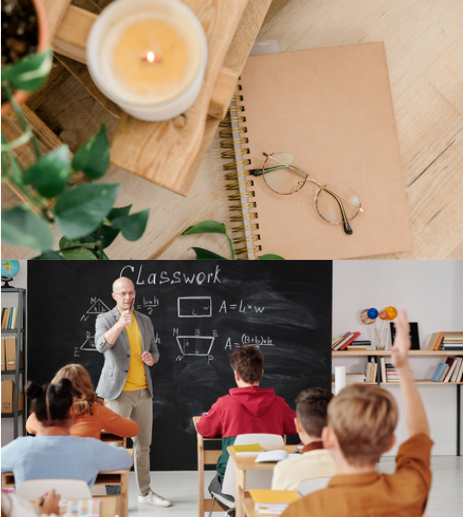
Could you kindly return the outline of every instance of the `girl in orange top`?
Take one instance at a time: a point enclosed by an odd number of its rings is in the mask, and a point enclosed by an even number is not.
[[[138,435],[140,431],[138,424],[129,418],[124,418],[103,405],[97,397],[94,391],[90,377],[86,369],[81,364],[68,364],[59,370],[51,382],[54,384],[58,383],[64,378],[69,379],[72,383],[73,407],[75,418],[70,431],[71,436],[84,437],[89,437],[100,439],[102,430],[123,437],[133,437]],[[29,434],[40,434],[38,421],[35,413],[31,413],[26,423],[26,429]]]

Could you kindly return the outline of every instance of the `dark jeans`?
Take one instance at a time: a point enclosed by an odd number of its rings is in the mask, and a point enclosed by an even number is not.
[[[223,481],[219,473],[216,473],[215,477],[212,480],[208,488],[208,489],[211,494],[213,492],[225,498],[230,500],[231,503],[234,503],[234,498],[230,495],[222,493],[222,483]],[[215,501],[226,511],[230,509],[230,507],[223,504],[218,500]],[[234,517],[234,511],[229,513],[230,517]]]

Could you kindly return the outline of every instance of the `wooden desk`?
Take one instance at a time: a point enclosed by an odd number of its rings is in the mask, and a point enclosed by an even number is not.
[[[128,517],[128,476],[131,469],[124,469],[126,470],[103,471],[98,474],[94,485],[120,485],[121,489],[119,496],[109,495],[95,496],[102,500],[102,504],[106,507],[110,508],[112,504],[109,500],[115,500],[119,502],[119,508],[117,512],[121,517]],[[14,474],[12,472],[2,473],[2,488],[15,486]],[[109,503],[103,503],[107,498]]]
[[[204,437],[197,432],[197,457],[198,479],[198,517],[204,517],[205,512],[209,512],[211,507],[212,499],[205,497],[204,492],[205,488],[204,483],[204,465],[216,465],[219,458],[223,450],[207,450],[205,447],[205,442],[221,442],[221,438],[210,438]],[[223,509],[215,502],[213,511],[223,511]],[[199,421],[200,417],[193,417],[193,422],[196,429],[196,423]]]
[[[245,501],[246,479],[246,472],[250,470],[273,470],[277,462],[267,463],[255,463],[256,456],[237,456],[231,447],[228,447],[227,449],[234,463],[236,489],[235,494],[235,499],[236,507],[235,512],[235,517],[242,517],[246,514]],[[282,447],[264,447],[264,450],[284,449],[289,453],[294,453],[298,450],[296,445],[286,445]]]

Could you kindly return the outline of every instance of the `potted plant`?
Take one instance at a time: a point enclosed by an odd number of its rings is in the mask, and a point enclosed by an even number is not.
[[[38,70],[40,65],[40,72],[28,78],[23,76],[23,81],[17,84],[13,84],[11,93],[17,104],[22,104],[26,99],[31,91],[37,90],[43,83],[51,67],[51,52],[49,48],[49,33],[48,22],[44,5],[42,0],[2,0],[1,10],[2,20],[1,51],[2,80],[5,75],[12,73],[11,69],[17,67],[13,66],[20,61],[23,72]],[[2,99],[1,116],[12,112],[12,105],[7,96],[8,92],[2,88]],[[40,58],[44,54],[45,59]],[[17,75],[13,69],[13,75]],[[40,64],[35,61],[39,60]]]
[[[131,205],[119,208],[113,206],[121,185],[96,182],[75,185],[71,179],[78,172],[83,174],[87,181],[102,179],[110,164],[110,148],[105,126],[71,157],[68,145],[63,145],[46,154],[41,151],[39,144],[24,116],[19,104],[28,93],[38,90],[46,81],[51,65],[52,55],[50,47],[43,49],[39,44],[35,53],[14,54],[19,58],[3,66],[2,54],[2,90],[10,106],[5,106],[5,111],[14,110],[23,134],[9,142],[2,132],[1,142],[2,181],[7,181],[25,202],[17,206],[2,210],[2,241],[9,244],[26,246],[41,252],[37,259],[107,259],[104,249],[109,246],[120,233],[129,241],[140,239],[146,227],[149,209],[130,214]],[[36,160],[22,169],[17,159],[17,152],[23,145],[31,145]],[[2,20],[2,53],[3,49],[3,32],[17,34],[17,30],[6,26],[8,22],[16,27],[27,14]],[[33,0],[39,23],[39,42],[46,29],[46,21],[42,24],[44,11],[40,0]],[[54,239],[51,227],[55,223],[63,236],[59,242],[59,250],[52,251]],[[32,0],[5,0],[2,4],[2,15],[8,4],[24,6]],[[20,31],[18,42],[25,32]],[[33,49],[32,43],[25,48]]]

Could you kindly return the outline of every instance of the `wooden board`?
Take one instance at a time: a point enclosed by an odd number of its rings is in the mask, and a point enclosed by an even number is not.
[[[268,7],[267,1],[250,0],[224,61],[224,66],[240,73],[255,36],[259,40],[278,39],[281,52],[373,41],[384,41],[388,64],[402,160],[410,208],[414,248],[408,252],[364,258],[388,259],[463,259],[463,254],[463,108],[462,104],[463,56],[463,3],[459,0],[412,0],[405,2],[398,0],[383,0],[376,2],[365,0],[340,0],[336,2],[308,2],[304,0],[273,0],[259,33],[259,29]],[[128,258],[190,259],[194,257],[192,246],[204,247],[229,257],[228,244],[224,236],[212,234],[182,237],[180,233],[189,226],[205,219],[214,219],[225,223],[230,230],[227,194],[217,131],[218,120],[208,117],[201,149],[193,165],[195,178],[187,198],[180,196],[116,167],[111,168],[103,181],[123,183],[116,205],[121,206],[133,203],[135,210],[151,209],[147,230],[140,240],[131,243],[119,237],[107,250],[111,259]],[[90,94],[84,84],[58,66],[55,71],[65,75],[47,86],[47,93],[34,97],[27,103],[53,131],[75,151],[105,122],[110,134],[114,133],[117,119]],[[2,245],[2,256],[13,258],[30,258],[38,254],[28,249]],[[14,199],[3,185],[2,204],[12,204]],[[108,0],[94,0],[101,8]]]
[[[208,59],[203,86],[197,99],[190,109],[176,118],[161,122],[147,122],[136,119],[123,112],[119,112],[96,88],[86,71],[69,64],[68,68],[84,84],[88,85],[89,91],[116,116],[121,115],[113,140],[111,158],[113,163],[127,170],[179,194],[187,195],[195,176],[195,169],[191,168],[201,145],[205,128],[206,115],[212,116],[220,120],[225,114],[235,87],[238,75],[233,69],[222,69],[224,58],[235,33],[248,0],[237,0],[231,3],[224,0],[189,0],[185,2],[197,15],[205,30],[208,42]],[[98,15],[76,6],[69,6],[53,39],[53,51],[81,63],[85,63],[86,43],[90,29]],[[52,17],[56,17],[55,12],[58,7],[51,7]],[[58,9],[62,11],[61,2]]]

